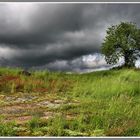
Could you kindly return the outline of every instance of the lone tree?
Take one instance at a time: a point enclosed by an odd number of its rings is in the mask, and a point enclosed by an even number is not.
[[[133,67],[135,66],[135,62],[140,56],[140,29],[137,28],[136,24],[129,22],[122,22],[119,24],[114,26],[114,25],[108,28],[106,32],[107,34],[105,38],[103,43],[102,44],[102,52],[105,56],[105,59],[108,64],[116,64],[121,56],[122,57],[124,58],[124,66],[129,67]]]

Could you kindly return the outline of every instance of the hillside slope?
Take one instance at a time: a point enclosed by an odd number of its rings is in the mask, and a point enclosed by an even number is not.
[[[65,73],[41,71],[31,72],[31,75],[29,76],[20,73],[21,69],[0,68],[0,136],[140,136],[140,70],[131,69],[113,70],[96,72],[85,74],[65,74]]]

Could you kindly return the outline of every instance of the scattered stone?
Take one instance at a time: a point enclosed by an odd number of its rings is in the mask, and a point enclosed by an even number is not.
[[[54,116],[54,113],[52,112],[44,112],[44,116],[40,118],[44,119],[48,119]]]
[[[37,98],[38,97],[28,96],[26,97],[24,97],[18,98],[14,101],[18,103],[20,103],[18,102],[22,103],[30,101],[32,101],[32,100]]]
[[[61,103],[57,103],[53,102],[53,103],[49,101],[44,101],[39,103],[36,105],[41,106],[45,106],[51,108],[56,108],[60,107],[62,103],[60,104]]]
[[[22,124],[26,122],[27,122],[32,119],[32,116],[23,116],[15,118],[15,120],[18,124]]]
[[[24,98],[17,98],[15,102],[17,103],[21,102],[19,103],[22,103],[26,101],[28,100]]]
[[[45,101],[41,102],[36,105],[41,106],[47,105],[51,103],[50,101]]]
[[[8,101],[13,101],[17,98],[16,97],[8,96],[10,97],[6,97],[5,100]]]
[[[11,105],[0,108],[0,112],[6,113],[7,115],[7,113],[10,114],[20,114],[27,111],[27,110],[31,110],[35,108],[35,106],[34,105],[26,104],[21,104],[17,105],[13,105],[9,106]]]
[[[71,120],[75,119],[76,116],[75,116],[71,114],[67,114],[66,117],[67,120]]]
[[[24,71],[20,71],[19,74],[27,76],[31,76],[31,73],[27,71],[23,70]]]
[[[61,105],[62,104],[57,104],[51,103],[47,105],[47,107],[55,109],[55,108],[59,108]]]
[[[4,99],[5,97],[5,95],[0,95],[0,99]]]
[[[64,100],[55,100],[54,103],[59,104],[63,104],[64,102]]]

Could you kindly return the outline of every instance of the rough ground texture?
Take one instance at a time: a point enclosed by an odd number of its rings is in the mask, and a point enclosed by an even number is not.
[[[0,71],[0,136],[140,136],[140,78],[139,80],[140,71],[137,69],[129,69],[113,70],[97,72],[86,74],[76,74],[54,73],[49,72],[45,71],[31,72],[30,76],[20,73],[21,70],[15,69],[1,68]]]

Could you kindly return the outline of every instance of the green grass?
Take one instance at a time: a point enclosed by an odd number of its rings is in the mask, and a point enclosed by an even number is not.
[[[140,70],[136,69],[126,69],[103,71],[96,72],[84,74],[68,74],[60,72],[38,71],[31,72],[32,74],[31,76],[27,76],[19,74],[22,69],[0,68],[0,105],[2,120],[0,126],[0,136],[70,136],[140,136],[140,80],[139,76],[140,74]],[[22,117],[22,116],[27,117],[33,117],[24,122],[21,118],[19,124],[17,117]],[[7,121],[7,118],[14,118],[15,123],[11,123],[11,121]],[[9,109],[4,110],[5,106]],[[54,102],[58,100],[59,104]],[[28,110],[28,106],[32,106]],[[44,112],[48,112],[47,116]],[[48,117],[47,119],[44,117]]]

